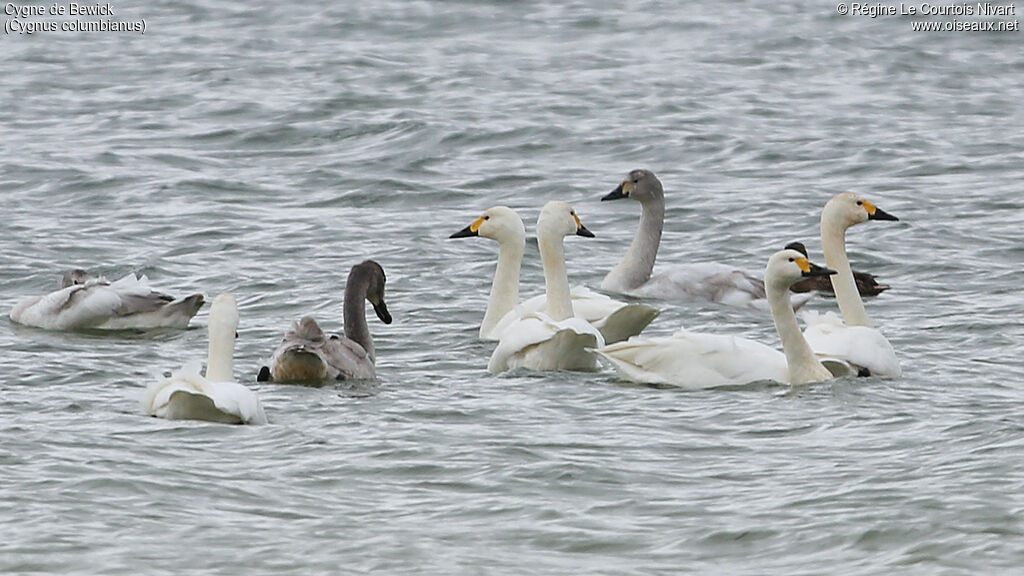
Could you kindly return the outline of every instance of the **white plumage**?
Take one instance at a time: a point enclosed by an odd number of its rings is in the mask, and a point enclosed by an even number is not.
[[[266,424],[267,419],[258,397],[255,392],[234,381],[232,357],[239,319],[236,301],[231,294],[221,294],[215,299],[211,308],[209,323],[209,346],[206,372],[205,377],[200,371],[200,363],[196,361],[189,362],[170,376],[159,380],[148,387],[141,400],[142,409],[153,416],[169,419],[186,419],[238,424]]]
[[[531,314],[548,311],[546,294],[539,294],[519,304],[519,282],[521,265],[525,247],[525,229],[522,220],[514,210],[504,206],[495,206],[487,210],[469,226],[453,234],[450,238],[458,238],[478,236],[495,240],[499,243],[499,255],[486,311],[479,331],[480,339],[498,340],[502,332],[519,319]],[[658,310],[645,304],[621,302],[582,286],[574,286],[570,292],[574,316],[584,319],[600,330],[606,342],[617,342],[638,334],[659,314]]]
[[[65,274],[62,289],[44,295],[25,298],[10,311],[10,319],[19,324],[52,330],[108,329],[146,329],[163,327],[185,328],[203,304],[203,297],[200,293],[177,299],[151,288],[147,276],[136,277],[132,272],[112,283],[103,277],[92,278],[83,271],[75,270]]]
[[[539,215],[537,223],[537,237],[545,276],[546,298],[546,313],[532,313],[517,319],[501,332],[499,342],[489,361],[488,370],[494,373],[521,367],[536,370],[596,370],[596,356],[588,350],[605,345],[604,338],[599,330],[583,319],[574,316],[573,307],[566,270],[563,243],[564,237],[571,234],[592,237],[592,233],[583,226],[572,207],[564,202],[553,201],[546,204]]]
[[[827,265],[838,273],[830,278],[836,295],[836,300],[843,317],[841,321],[833,312],[825,315],[810,314],[804,315],[807,325],[804,334],[811,346],[817,353],[834,357],[848,362],[858,368],[865,368],[872,376],[895,377],[901,376],[901,369],[893,347],[881,332],[872,326],[857,288],[846,250],[845,233],[848,228],[869,220],[899,220],[858,195],[849,193],[835,195],[826,205],[821,215],[821,231],[823,251]]]
[[[598,353],[610,363],[623,378],[642,383],[670,384],[690,389],[698,389],[768,380],[793,384],[805,384],[829,379],[834,376],[815,356],[802,336],[788,297],[789,286],[806,276],[827,274],[831,271],[810,264],[802,254],[793,250],[783,250],[772,255],[765,272],[767,295],[773,318],[783,346],[783,353],[750,339],[726,335],[706,334],[682,330],[669,337],[653,338],[634,338],[598,349]]]

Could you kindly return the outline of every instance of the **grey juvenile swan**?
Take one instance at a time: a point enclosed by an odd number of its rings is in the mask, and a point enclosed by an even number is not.
[[[665,210],[663,186],[655,174],[649,170],[638,169],[630,172],[617,188],[603,197],[602,202],[627,198],[640,202],[642,209],[639,227],[629,248],[620,263],[607,274],[600,287],[604,290],[637,296],[664,299],[678,299],[699,298],[730,305],[764,307],[766,295],[763,279],[729,265],[715,262],[674,264],[668,270],[652,274],[661,239]],[[875,283],[873,276],[862,274],[858,284],[864,293],[876,294],[889,287]],[[802,294],[791,297],[795,309],[804,304],[812,295]],[[805,286],[801,291],[829,287],[828,283]]]
[[[344,335],[326,335],[313,317],[306,316],[292,325],[273,354],[269,366],[262,366],[256,380],[282,382],[295,381],[312,382],[328,380],[350,380],[371,379],[375,377],[375,350],[366,321],[364,300],[369,301],[379,319],[386,324],[393,322],[384,299],[386,277],[383,268],[375,261],[367,260],[351,268],[346,284],[343,307]]]

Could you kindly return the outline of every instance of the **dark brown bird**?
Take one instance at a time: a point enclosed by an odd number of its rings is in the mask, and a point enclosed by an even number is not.
[[[792,285],[791,291],[797,293],[803,293],[811,291],[818,291],[824,295],[835,296],[830,278],[826,276],[821,277],[809,277]],[[853,274],[860,296],[876,296],[882,292],[889,289],[889,285],[878,283],[872,274],[854,270]],[[792,242],[786,245],[786,249],[794,249],[808,256],[805,246],[800,242]]]

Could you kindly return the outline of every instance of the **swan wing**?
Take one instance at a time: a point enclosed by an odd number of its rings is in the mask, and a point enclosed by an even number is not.
[[[493,373],[521,367],[536,370],[592,370],[596,368],[595,356],[588,350],[604,346],[604,339],[599,330],[581,318],[571,318],[557,322],[543,313],[534,313],[521,318],[508,327],[502,334],[488,364],[488,370]]]
[[[120,305],[114,310],[114,316],[98,327],[110,329],[143,329],[159,327],[173,327],[184,328],[201,307],[204,301],[202,294],[195,294],[179,298],[154,290],[145,275],[137,277],[134,273],[130,273],[110,284],[111,289],[116,291],[121,301]]]
[[[653,338],[634,338],[598,349],[598,353],[610,363],[622,377],[636,382],[659,384],[670,384],[690,389],[697,389],[740,384],[763,380],[771,380],[784,383],[789,381],[788,367],[784,353],[752,340],[728,335],[715,335],[682,330],[669,337]]]
[[[191,361],[169,377],[160,379],[149,386],[143,395],[141,402],[144,411],[151,415],[167,419],[191,419],[227,423],[266,424],[267,420],[264,411],[256,393],[241,384],[233,382],[211,382],[202,377],[200,361]]]
[[[574,314],[577,318],[581,318],[600,330],[606,343],[617,342],[638,334],[661,313],[657,309],[642,303],[629,303],[616,300],[581,285],[571,288],[571,295]],[[542,294],[526,300],[504,316],[488,335],[489,339],[498,340],[503,332],[516,321],[530,314],[546,313],[547,309],[546,295]]]
[[[803,333],[809,344],[816,354],[841,360],[853,365],[854,368],[865,368],[871,376],[896,377],[901,376],[901,369],[893,347],[881,332],[872,327],[862,326],[847,326],[840,317],[833,312],[822,314],[807,312],[802,315],[807,325]]]
[[[752,300],[765,299],[764,281],[753,275],[725,264],[717,263],[695,263],[677,265],[668,270],[653,275],[649,281],[629,293],[638,296],[665,299],[703,299],[735,306],[748,306]]]
[[[69,330],[96,327],[113,314],[121,304],[121,300],[116,291],[111,289],[108,284],[95,281],[90,281],[85,284],[75,285],[41,296],[27,298],[16,305],[10,314],[12,321],[26,325],[55,330]]]
[[[224,414],[237,418],[241,423],[258,425],[267,423],[267,418],[257,394],[244,385],[236,382],[214,382],[206,381],[203,390],[203,394],[210,399],[217,410]]]
[[[370,379],[375,378],[375,359],[358,343],[342,335],[333,335],[324,343],[323,350],[324,359],[330,368],[330,378],[349,380]]]

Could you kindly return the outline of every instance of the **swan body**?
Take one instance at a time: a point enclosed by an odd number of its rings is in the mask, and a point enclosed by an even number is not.
[[[603,197],[602,202],[628,198],[641,203],[641,219],[635,236],[622,260],[604,278],[601,285],[602,290],[646,298],[671,299],[701,299],[733,306],[768,310],[763,280],[755,275],[722,263],[695,263],[676,265],[655,274],[653,270],[662,235],[665,208],[663,186],[655,174],[647,169],[634,170],[610,193]],[[794,309],[798,309],[815,296],[813,292],[790,296]]]
[[[185,328],[205,301],[200,293],[181,298],[176,298],[154,290],[145,275],[138,277],[132,272],[113,282],[102,277],[94,278],[80,269],[65,273],[61,289],[41,296],[35,296],[24,299],[14,306],[10,313],[11,320],[20,324],[51,330],[105,329],[109,330],[167,328]]]
[[[362,380],[375,378],[375,351],[365,317],[365,300],[370,302],[380,320],[387,324],[393,322],[383,297],[386,278],[382,267],[371,259],[351,268],[346,285],[343,309],[344,321],[344,335],[326,335],[313,317],[304,317],[293,324],[273,353],[269,365],[261,368],[257,381],[287,382],[291,381],[320,382],[327,380]]]
[[[822,314],[812,311],[806,311],[802,315],[806,325],[804,335],[811,347],[817,354],[846,361],[860,371],[866,371],[867,375],[891,377],[901,376],[901,369],[893,348],[881,332],[874,327],[862,326],[849,326],[837,315],[832,311]]]
[[[846,252],[845,233],[849,227],[871,220],[897,221],[896,217],[881,210],[872,203],[853,193],[841,193],[832,198],[822,211],[821,222],[822,247],[827,265],[838,272],[831,279],[842,317],[842,321],[834,314],[804,316],[807,324],[804,334],[814,351],[839,358],[867,371],[871,376],[896,377],[901,376],[901,369],[893,348],[883,334],[874,327],[865,310]]]
[[[560,370],[592,371],[597,369],[595,355],[588,350],[604,345],[604,340],[599,330],[581,318],[567,318],[558,322],[544,313],[532,313],[516,320],[502,336],[488,363],[488,370],[493,373],[522,368],[541,371]]]
[[[698,389],[768,380],[783,382],[788,381],[788,368],[784,355],[771,347],[749,339],[728,335],[708,334],[686,330],[681,330],[668,337],[635,338],[598,349],[598,353],[625,379],[640,383],[673,385],[691,389]]]
[[[544,293],[519,303],[519,279],[526,238],[522,220],[514,210],[504,206],[495,206],[487,210],[469,226],[451,235],[450,238],[481,237],[493,239],[499,243],[499,256],[486,311],[480,327],[479,338],[487,340],[498,340],[503,331],[522,317],[539,312],[547,313],[547,298]],[[600,330],[606,342],[616,342],[640,333],[660,312],[646,304],[621,302],[582,286],[575,286],[570,291],[574,316],[582,318]]]
[[[535,312],[516,319],[501,332],[499,341],[489,361],[488,370],[493,373],[519,368],[538,370],[597,370],[596,356],[588,350],[605,345],[604,337],[598,329],[583,319],[574,315],[564,256],[564,237],[571,234],[592,237],[592,233],[583,226],[572,207],[565,202],[551,201],[544,206],[537,220],[537,236],[545,277],[547,313]]]
[[[640,303],[627,303],[616,300],[578,284],[570,289],[573,311],[575,316],[584,320],[600,331],[606,343],[612,343],[622,341],[638,334],[661,313],[656,308]],[[519,318],[532,313],[546,313],[548,309],[546,295],[542,294],[526,300],[514,310],[503,317],[495,330],[499,334],[509,325]]]
[[[199,361],[190,362],[167,378],[162,378],[148,387],[141,400],[142,407],[150,415],[167,419],[185,419],[237,424],[266,424],[267,419],[257,394],[245,386],[234,381],[232,357],[238,324],[237,303],[231,294],[221,294],[215,299],[211,308],[209,324],[209,346],[206,375],[201,374]]]
[[[698,389],[768,380],[798,385],[831,379],[834,375],[815,355],[801,334],[788,296],[790,285],[804,277],[829,274],[834,272],[811,264],[802,254],[793,250],[783,250],[772,255],[765,272],[767,297],[776,327],[783,345],[783,353],[755,341],[734,336],[706,334],[682,330],[669,337],[657,338],[634,338],[598,349],[597,353],[611,364],[623,378],[642,383],[670,384],[690,389]]]

